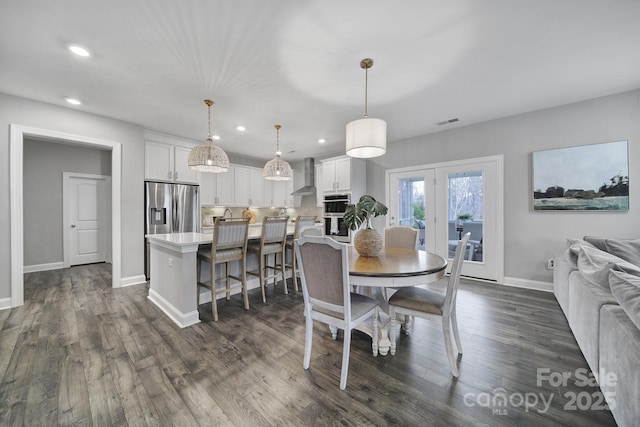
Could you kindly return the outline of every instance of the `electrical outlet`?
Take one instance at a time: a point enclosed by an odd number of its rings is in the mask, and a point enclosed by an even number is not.
[[[554,259],[548,259],[547,262],[547,269],[549,270],[553,270],[554,268]]]

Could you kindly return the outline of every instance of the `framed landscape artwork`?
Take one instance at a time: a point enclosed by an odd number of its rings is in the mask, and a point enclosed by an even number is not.
[[[563,210],[588,211],[596,210],[628,211],[629,198],[628,150],[626,141],[613,142],[557,149],[533,152],[533,207],[534,211]]]

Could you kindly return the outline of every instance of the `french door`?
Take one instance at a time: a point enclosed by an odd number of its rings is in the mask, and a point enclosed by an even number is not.
[[[396,225],[409,226],[419,229],[418,249],[435,252],[435,235],[433,227],[435,215],[435,189],[434,185],[435,179],[435,169],[423,169],[414,171],[390,173],[390,185],[391,195],[386,198],[389,202],[388,225],[392,226]]]
[[[451,259],[458,241],[465,232],[470,232],[471,236],[464,255],[463,275],[502,283],[504,274],[503,259],[503,210],[502,155],[483,158],[429,165],[416,168],[387,171],[387,201],[389,205],[389,213],[387,219],[389,225],[406,225],[418,228],[420,232],[420,248]]]

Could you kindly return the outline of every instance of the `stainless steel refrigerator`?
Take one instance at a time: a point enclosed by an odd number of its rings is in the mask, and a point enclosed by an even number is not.
[[[145,235],[152,234],[161,234],[187,232],[200,232],[200,214],[199,189],[197,185],[176,184],[157,182],[145,182]],[[149,279],[149,261],[150,249],[148,240],[145,236],[145,273],[147,280]]]

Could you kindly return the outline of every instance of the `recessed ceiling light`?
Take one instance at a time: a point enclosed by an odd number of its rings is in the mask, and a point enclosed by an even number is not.
[[[214,140],[219,140],[222,138],[218,135],[213,135],[212,138]]]
[[[79,56],[84,57],[88,57],[90,56],[90,52],[86,49],[80,46],[76,45],[69,45],[69,50],[73,53]]]
[[[318,138],[318,143],[321,143],[322,144],[326,142],[327,141],[323,138],[319,139]]]
[[[239,131],[244,131],[247,129],[244,126],[240,125],[238,125],[236,129]]]
[[[79,100],[74,98],[66,97],[65,99],[69,104],[76,105],[82,105],[82,102]]]

